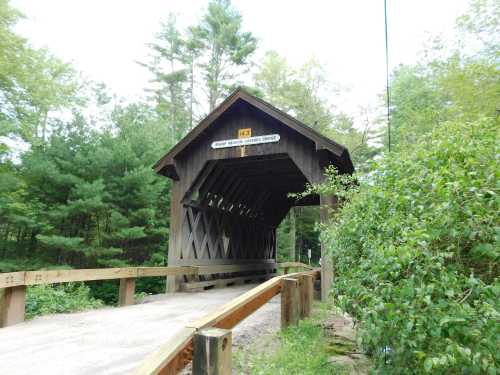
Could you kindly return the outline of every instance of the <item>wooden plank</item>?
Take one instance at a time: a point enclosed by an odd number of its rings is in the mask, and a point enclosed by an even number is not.
[[[135,278],[120,278],[119,294],[118,305],[123,306],[133,305],[135,302]]]
[[[193,375],[232,375],[232,335],[230,330],[214,328],[208,328],[195,333],[194,339],[193,364]]]
[[[141,267],[137,268],[137,277],[165,276],[176,275],[198,275],[198,267],[178,266],[179,267],[171,266],[168,267]]]
[[[26,286],[22,285],[12,287],[3,289],[0,295],[0,328],[9,326],[23,322],[25,317]]]
[[[270,263],[274,264],[276,263],[274,259],[234,259],[223,258],[219,259],[180,259],[176,260],[169,264],[173,266],[203,266],[222,265],[245,264],[251,264]]]
[[[67,270],[28,271],[26,274],[25,281],[26,285],[33,285],[57,283],[81,281],[103,280],[124,278],[137,276],[137,268],[109,268],[107,269],[89,269]]]
[[[192,267],[135,267],[131,268],[115,268],[93,269],[61,270],[29,271],[25,272],[25,285],[33,285],[57,283],[101,280],[116,279],[140,277],[191,274],[196,273],[196,269]]]
[[[308,265],[300,262],[285,262],[281,263],[278,263],[278,265],[282,268],[303,268],[311,270],[315,268],[313,267]]]
[[[185,291],[191,291],[195,290],[197,291],[206,287],[214,286],[215,287],[224,287],[230,284],[235,284],[243,282],[250,281],[256,282],[262,280],[266,280],[270,277],[275,276],[275,274],[263,274],[261,275],[253,275],[243,276],[231,278],[219,279],[196,282],[188,282],[182,284],[181,289]]]
[[[159,374],[164,375],[177,375],[179,371],[183,369],[188,362],[192,359],[192,353],[193,339],[196,329],[187,327],[180,330],[177,334],[164,344],[158,350],[148,357],[146,359],[134,373],[136,375],[155,375]]]
[[[0,274],[0,289],[5,288],[17,286],[24,285],[25,281],[25,273],[23,270],[23,272],[1,273]]]
[[[198,274],[202,275],[211,274],[222,273],[239,272],[248,271],[267,270],[277,268],[277,265],[274,263],[258,263],[256,264],[242,264],[224,265],[202,266],[198,267]]]

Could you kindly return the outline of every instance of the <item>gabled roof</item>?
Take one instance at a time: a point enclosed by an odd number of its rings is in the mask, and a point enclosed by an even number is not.
[[[343,164],[343,170],[349,173],[354,171],[354,169],[347,148],[328,138],[305,124],[273,106],[267,102],[249,93],[240,87],[230,95],[216,108],[209,114],[194,128],[159,160],[153,167],[156,173],[167,174],[161,171],[165,168],[171,169],[174,165],[174,158],[184,149],[199,136],[214,122],[235,103],[240,100],[245,102],[270,116],[314,142],[316,146],[317,151],[324,150],[328,151]]]

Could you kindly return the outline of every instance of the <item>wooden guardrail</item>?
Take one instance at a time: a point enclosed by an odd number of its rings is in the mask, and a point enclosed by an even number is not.
[[[60,270],[51,270],[27,271],[8,273],[0,273],[0,327],[10,326],[24,321],[25,313],[26,286],[81,281],[90,281],[101,280],[120,279],[119,298],[119,305],[124,306],[129,305],[134,303],[135,286],[135,279],[139,277],[167,276],[172,275],[197,275],[198,267],[184,266],[186,267],[142,267],[120,268],[94,269]]]
[[[184,290],[189,291],[201,290],[206,287],[216,287],[229,285],[240,282],[259,281],[274,276],[273,270],[278,266],[276,263],[254,263],[250,264],[241,264],[198,266],[141,267],[93,269],[25,271],[8,273],[0,273],[0,328],[24,321],[25,312],[26,286],[34,285],[84,281],[120,279],[119,298],[119,306],[133,305],[135,290],[135,279],[141,277],[185,275],[191,278],[200,275],[225,274],[258,271],[264,274],[260,274],[243,276],[185,283]],[[279,265],[284,268],[286,274],[289,268],[298,267],[310,267],[302,263],[288,262]]]
[[[320,278],[320,269],[313,270],[274,277],[227,303],[217,310],[185,326],[158,350],[147,358],[136,371],[134,375],[178,374],[193,358],[193,344],[195,335],[210,327],[225,329],[231,329],[283,290],[282,299],[282,326],[295,323],[299,316],[307,316],[310,310],[306,305],[312,302],[312,284],[315,279]],[[310,278],[309,282],[299,280],[304,277]],[[301,267],[306,266],[301,264],[293,266]],[[299,285],[303,286],[299,290]]]

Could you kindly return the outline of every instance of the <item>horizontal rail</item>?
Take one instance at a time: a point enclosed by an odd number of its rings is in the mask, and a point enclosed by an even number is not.
[[[211,327],[224,328],[228,329],[233,327],[250,315],[281,291],[281,279],[291,277],[303,275],[310,275],[316,278],[320,277],[320,269],[319,269],[285,275],[277,276],[265,282],[227,303],[215,311],[187,325],[177,334],[146,359],[136,371],[134,375],[176,374],[186,366],[192,359],[193,345],[193,339],[196,332],[204,328]]]
[[[286,262],[284,263],[266,263],[244,264],[201,266],[185,266],[151,267],[111,268],[91,269],[51,270],[25,271],[7,273],[0,273],[0,288],[6,288],[25,285],[34,285],[58,283],[84,281],[89,281],[130,278],[178,275],[206,275],[220,273],[225,273],[272,269],[277,267],[286,268],[297,268],[314,269],[312,267],[300,262]]]
[[[181,266],[183,267],[142,267],[120,268],[87,269],[65,270],[52,270],[30,271],[7,273],[0,273],[0,288],[5,288],[24,285],[34,285],[58,283],[82,281],[88,281],[144,277],[178,275],[198,275],[198,267]]]
[[[279,263],[279,266],[286,269],[291,268],[303,268],[307,269],[312,270],[315,268],[311,266],[300,262],[282,262],[284,263]]]

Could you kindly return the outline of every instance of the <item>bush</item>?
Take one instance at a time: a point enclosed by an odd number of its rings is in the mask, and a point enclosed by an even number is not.
[[[26,315],[29,320],[36,316],[54,313],[72,312],[95,308],[99,307],[103,305],[102,301],[91,297],[89,287],[82,283],[69,283],[58,285],[44,285],[28,287],[26,306]]]
[[[500,290],[498,263],[500,248],[499,195],[499,169],[498,122],[482,120],[472,124],[453,123],[442,126],[421,142],[383,160],[370,178],[347,192],[345,177],[330,176],[328,189],[337,193],[345,200],[343,208],[323,234],[331,249],[336,275],[333,291],[341,307],[359,321],[360,340],[364,348],[373,355],[379,372],[392,374],[417,373],[448,374],[495,374],[499,372],[498,342],[500,335],[499,312]]]

